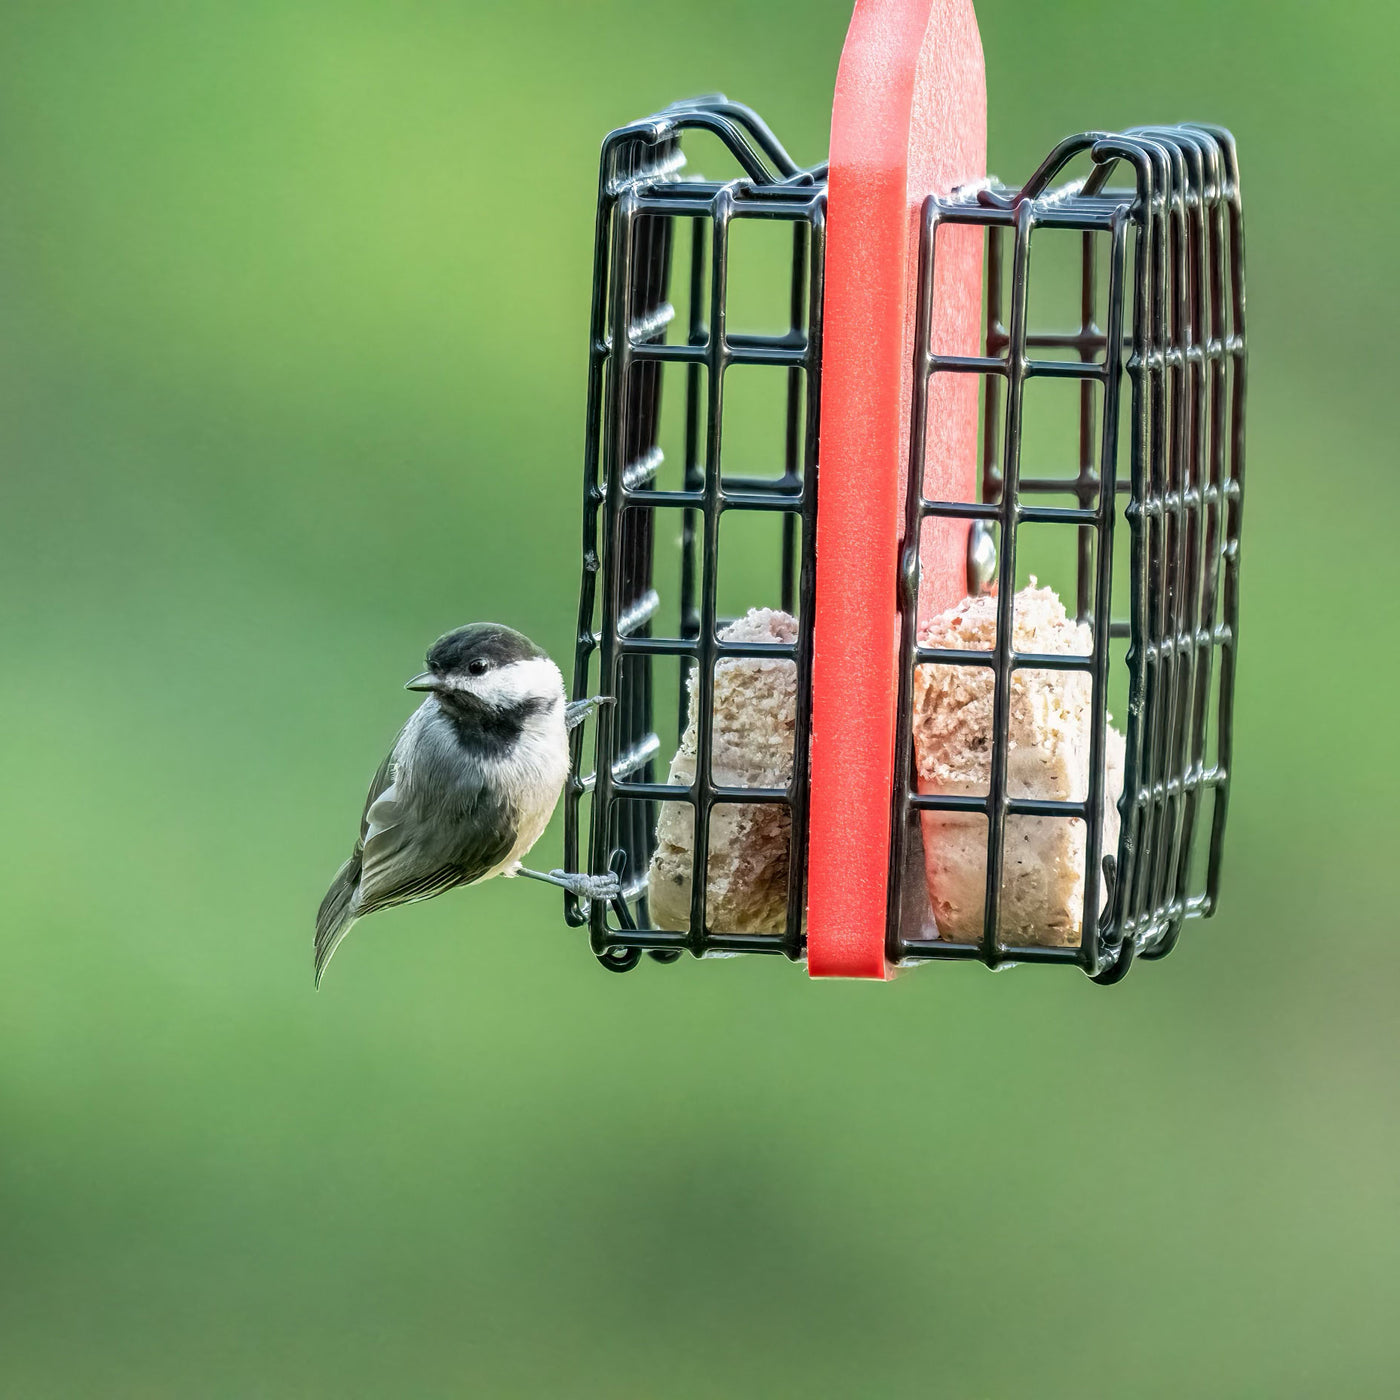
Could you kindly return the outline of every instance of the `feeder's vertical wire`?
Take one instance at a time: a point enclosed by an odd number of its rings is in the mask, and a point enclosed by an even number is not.
[[[1208,463],[1204,475],[1208,497],[1201,553],[1202,595],[1197,644],[1203,658],[1197,696],[1195,721],[1197,733],[1195,759],[1199,772],[1198,806],[1210,782],[1213,806],[1219,799],[1213,784],[1214,774],[1205,770],[1210,733],[1218,718],[1210,711],[1219,601],[1217,579],[1225,504],[1223,491],[1228,371],[1228,330],[1224,282],[1224,262],[1226,245],[1223,153],[1217,144],[1206,254],[1209,287],[1208,366],[1210,373]],[[1206,893],[1203,880],[1199,893],[1191,883],[1191,853],[1188,849],[1186,894],[1195,912],[1200,914]],[[1196,843],[1193,811],[1193,827],[1188,847]]]
[[[985,374],[981,379],[983,392],[982,497],[983,504],[992,504],[1000,499],[1000,474],[998,466],[999,377]],[[987,230],[987,281],[986,352],[989,357],[995,356],[1006,349],[1006,329],[1002,320],[1002,227],[990,224]]]
[[[652,360],[634,359],[623,391],[626,399],[626,432],[621,436],[622,450],[618,460],[625,493],[631,494],[627,472],[643,456],[657,367]],[[644,595],[639,567],[649,515],[632,505],[622,510],[618,532],[618,565],[622,578],[621,615],[629,618],[628,639],[639,630],[638,605]],[[634,249],[631,261],[638,277],[629,301],[629,321],[622,329],[631,356],[634,325],[643,325],[650,316],[656,216],[639,214],[633,220]],[[625,640],[622,646],[613,731],[615,756],[626,754],[639,737],[640,670],[647,663],[631,654]],[[634,880],[634,859],[638,804],[617,795],[614,805],[611,845],[626,856],[620,875],[625,897]]]
[[[633,248],[630,257],[635,279],[629,290],[628,321],[617,330],[626,340],[629,367],[624,383],[625,418],[617,464],[625,498],[629,490],[627,471],[643,454],[657,367],[653,361],[633,357],[633,326],[647,321],[651,308],[655,216],[638,213],[632,220]],[[627,639],[640,628],[638,605],[644,595],[639,565],[650,514],[633,505],[622,508],[617,529],[617,572],[621,575],[620,618],[628,618]],[[640,736],[640,670],[646,663],[631,655],[625,637],[621,643],[611,758],[626,753]],[[619,795],[615,786],[610,846],[626,856],[620,875],[625,897],[636,876],[633,867],[638,805]]]
[[[1103,410],[1100,433],[1098,474],[1101,485],[1097,501],[1097,572],[1094,592],[1092,697],[1085,869],[1085,902],[1082,918],[1081,963],[1092,976],[1102,970],[1104,945],[1100,923],[1105,794],[1108,685],[1111,639],[1114,524],[1117,510],[1116,481],[1123,352],[1123,320],[1127,213],[1121,207],[1113,212],[1110,228],[1109,275],[1104,323]]]
[[[1215,178],[1210,227],[1212,242],[1210,261],[1211,337],[1209,362],[1211,371],[1210,484],[1212,499],[1203,559],[1205,588],[1201,637],[1205,660],[1204,675],[1198,700],[1201,791],[1209,784],[1213,797],[1207,868],[1201,890],[1190,897],[1189,911],[1198,916],[1210,916],[1210,862],[1217,859],[1216,831],[1221,827],[1216,815],[1222,800],[1218,743],[1221,714],[1209,706],[1216,645],[1221,641],[1219,622],[1222,566],[1228,539],[1227,518],[1228,493],[1226,464],[1227,402],[1230,398],[1231,330],[1228,319],[1231,302],[1224,285],[1227,253],[1226,211],[1229,205],[1228,186],[1232,139],[1223,128],[1192,125],[1191,129],[1213,144]],[[1208,772],[1204,763],[1213,727],[1217,738],[1216,762]]]
[[[983,396],[981,497],[983,505],[1003,504],[1002,519],[1004,515],[1002,474],[999,467],[1000,377],[994,374],[980,375]],[[987,229],[986,318],[986,352],[989,358],[1004,353],[1009,361],[1011,354],[1008,344],[1007,330],[1002,317],[1002,288],[1003,284],[1002,229],[1001,225],[989,225]],[[1005,530],[1001,530],[998,545],[1004,547]],[[985,938],[987,905],[984,901],[984,934]],[[990,842],[991,821],[989,804],[988,829]]]
[[[886,918],[886,960],[897,964],[904,954],[901,924],[903,876],[911,815],[912,789],[915,783],[912,730],[912,697],[921,570],[920,547],[925,507],[923,470],[926,456],[928,402],[933,364],[931,349],[931,324],[939,208],[935,195],[926,198],[921,217],[911,392],[911,413],[903,527],[899,558],[898,587],[900,626],[893,790],[891,794],[890,858]]]
[[[1235,387],[1231,403],[1230,464],[1225,552],[1224,605],[1225,636],[1222,643],[1217,762],[1221,775],[1217,786],[1205,913],[1213,913],[1218,901],[1221,860],[1233,754],[1232,716],[1238,641],[1239,548],[1245,469],[1244,411],[1247,382],[1247,350],[1245,282],[1245,246],[1241,192],[1235,145],[1227,132],[1222,136],[1227,152],[1231,272],[1231,351]]]
[[[810,731],[812,696],[811,680],[814,622],[812,603],[815,585],[815,543],[817,506],[822,337],[821,311],[824,293],[825,194],[816,194],[810,210],[806,337],[802,371],[805,377],[805,423],[801,494],[801,543],[793,767],[789,790],[791,830],[784,952],[791,960],[799,960],[806,952],[803,919],[806,903],[808,838],[810,803]]]
[[[654,344],[663,345],[676,312],[669,299],[675,264],[677,221],[675,216],[667,215],[661,225],[662,249],[655,299],[659,326],[652,340]],[[631,804],[640,812],[639,869],[639,909],[642,927],[651,925],[649,884],[646,877],[657,843],[659,808],[654,800]],[[661,662],[649,655],[644,658],[644,697],[645,713],[641,742],[660,742],[656,714],[656,671]],[[665,362],[657,361],[657,395],[650,432],[650,446],[662,463],[661,435],[666,398],[666,382],[670,377],[675,393],[673,372]],[[657,516],[653,510],[649,515],[645,577],[648,590],[655,590]],[[649,783],[656,781],[656,762],[650,757],[641,770],[641,781]],[[649,619],[645,635],[654,636],[654,624]],[[658,602],[653,615],[660,616],[660,597],[657,589]],[[650,490],[657,488],[654,474],[648,484]],[[672,147],[678,149],[678,138]]]
[[[1196,502],[1198,491],[1196,464],[1200,431],[1199,411],[1203,378],[1200,353],[1197,293],[1201,272],[1196,231],[1202,216],[1204,187],[1199,175],[1201,154],[1193,139],[1174,133],[1183,176],[1176,218],[1181,247],[1176,260],[1182,284],[1177,298],[1181,317],[1180,339],[1183,370],[1182,438],[1176,488],[1177,548],[1176,607],[1173,622],[1173,685],[1168,780],[1175,783],[1170,842],[1157,894],[1168,922],[1159,947],[1164,955],[1174,945],[1184,923],[1184,906],[1175,894],[1181,862],[1190,777],[1190,722],[1196,679],[1195,650]]]
[[[688,492],[700,492],[704,485],[703,465],[700,460],[700,414],[703,380],[702,365],[693,361],[686,368],[685,468],[684,489]],[[706,328],[703,313],[704,279],[708,220],[698,217],[692,220],[692,252],[690,278],[688,344],[693,347],[705,344]],[[699,612],[695,602],[695,509],[688,507],[682,512],[681,639],[692,639],[699,635]],[[677,735],[684,733],[690,708],[688,686],[694,667],[693,658],[684,656],[679,663]]]
[[[1164,403],[1165,352],[1161,340],[1161,232],[1157,215],[1157,183],[1152,158],[1140,148],[1134,152],[1139,163],[1139,195],[1145,228],[1145,261],[1141,283],[1144,300],[1145,339],[1143,345],[1145,376],[1140,469],[1134,480],[1133,502],[1138,528],[1134,561],[1135,597],[1132,656],[1136,667],[1136,758],[1139,765],[1133,792],[1135,839],[1128,870],[1124,872],[1130,898],[1125,908],[1125,929],[1140,946],[1145,930],[1142,926],[1144,874],[1151,857],[1151,800],[1156,678],[1159,674],[1152,625],[1158,553],[1153,525],[1160,502],[1156,496]]]
[[[629,220],[627,258],[626,317],[614,326],[614,345],[621,348],[621,404],[614,469],[620,484],[620,502],[613,534],[612,571],[618,582],[617,628],[620,640],[616,674],[609,691],[618,698],[612,708],[608,768],[611,776],[617,756],[626,752],[637,737],[637,663],[629,657],[621,620],[632,617],[638,597],[637,556],[642,522],[638,511],[625,505],[629,489],[628,468],[639,458],[645,431],[646,408],[654,365],[634,356],[633,327],[647,315],[651,264],[651,219],[634,208]],[[615,867],[619,850],[626,855],[618,874],[625,894],[632,881],[633,804],[619,797],[615,780],[608,806],[608,844],[610,865]],[[634,189],[649,156],[661,154],[665,148],[659,141],[655,152],[640,150],[632,171]]]
[[[665,338],[667,320],[660,314],[666,306],[671,274],[674,233],[674,216],[654,214],[647,222],[650,234],[646,305],[647,325],[658,327],[648,339],[654,343]],[[638,890],[638,923],[644,927],[650,925],[649,892],[646,875],[655,846],[658,809],[654,800],[632,800],[626,804],[630,822],[628,852]],[[647,743],[654,734],[654,657],[645,653],[634,660],[641,670],[639,693],[635,698],[637,713],[629,743]],[[649,380],[650,392],[642,451],[659,451],[661,417],[663,412],[666,368],[662,361],[651,361]],[[644,599],[654,586],[656,512],[651,508],[639,514],[641,531],[638,594]],[[655,780],[655,762],[649,758],[640,771],[640,780],[649,784]],[[637,630],[640,636],[653,636],[653,625],[649,615]],[[662,149],[673,152],[677,143],[673,137]],[[645,489],[654,491],[654,476],[645,483]]]
[[[1156,181],[1149,176],[1151,193],[1145,201],[1145,217],[1149,226],[1148,315],[1151,338],[1145,356],[1148,363],[1146,422],[1147,436],[1140,509],[1143,536],[1141,629],[1138,656],[1144,675],[1139,734],[1140,774],[1134,797],[1137,808],[1137,840],[1129,885],[1130,898],[1129,925],[1140,946],[1148,930],[1143,925],[1146,876],[1152,857],[1152,786],[1155,772],[1153,739],[1160,671],[1154,628],[1156,614],[1158,558],[1155,511],[1160,509],[1158,485],[1159,441],[1164,410],[1165,376],[1165,346],[1160,331],[1160,232],[1156,212]]]
[[[1086,511],[1093,507],[1098,484],[1095,474],[1094,396],[1097,385],[1095,379],[1083,378],[1079,385],[1079,471],[1076,487],[1078,508]],[[1096,232],[1086,229],[1082,235],[1080,329],[1078,353],[1081,362],[1090,363],[1094,357],[1093,337],[1095,333],[1097,256]],[[1089,621],[1091,584],[1094,572],[1094,527],[1085,525],[1077,527],[1076,619],[1081,625]]]
[[[989,967],[999,962],[998,932],[1007,807],[1007,772],[1009,756],[1017,539],[1020,510],[1019,489],[1023,391],[1027,368],[1026,319],[1031,234],[1035,221],[1033,201],[1023,200],[1016,205],[1009,340],[1007,358],[1007,396],[1000,507],[1002,541],[999,566],[992,763],[988,799],[989,821],[982,957]]]
[[[629,188],[617,200],[613,231],[614,238],[612,300],[612,379],[608,389],[611,402],[609,430],[604,447],[606,488],[603,559],[607,565],[601,626],[600,682],[604,693],[617,696],[621,659],[621,639],[618,627],[622,570],[615,550],[622,506],[626,420],[626,382],[631,363],[629,326],[636,196]],[[597,717],[596,771],[592,816],[590,870],[602,874],[610,869],[611,816],[615,799],[613,769],[615,753],[613,706],[604,706]],[[591,902],[591,943],[596,954],[608,949],[607,906],[602,900]]]
[[[1190,315],[1190,356],[1188,366],[1191,388],[1188,468],[1190,476],[1187,567],[1191,591],[1185,615],[1189,636],[1179,632],[1178,642],[1189,654],[1188,678],[1183,708],[1182,738],[1177,763],[1182,782],[1179,829],[1174,869],[1169,891],[1178,930],[1188,914],[1190,864],[1200,790],[1200,755],[1199,702],[1203,672],[1200,643],[1204,589],[1208,392],[1208,374],[1212,361],[1211,336],[1207,304],[1209,269],[1209,223],[1214,175],[1207,141],[1196,142],[1200,168],[1195,190],[1195,214],[1188,226],[1188,280]]]
[[[711,810],[715,800],[712,766],[717,612],[718,529],[721,504],[721,422],[725,371],[728,361],[725,308],[729,222],[733,206],[733,192],[727,185],[717,193],[712,204],[713,238],[710,274],[710,329],[706,360],[709,370],[703,522],[702,608],[698,652],[699,667],[696,780],[690,797],[695,806],[690,924],[690,950],[701,957],[707,946],[706,913]]]
[[[787,371],[784,478],[781,489],[800,489],[799,466],[799,439],[801,428],[801,393],[803,373],[801,366],[793,365]],[[780,590],[782,611],[792,616],[796,614],[797,543],[797,517],[792,511],[784,511],[782,518],[782,548]],[[801,220],[793,223],[792,280],[790,307],[790,336],[795,337],[802,332],[806,273],[805,262],[807,224]]]
[[[1081,963],[1090,974],[1097,971],[1098,854],[1102,843],[1102,804],[1095,805],[1092,777],[1102,762],[1102,736],[1094,732],[1101,727],[1099,713],[1105,702],[1098,686],[1099,653],[1093,650],[1093,709],[1091,721],[1090,766],[1091,781],[1086,795],[1084,907],[1082,911],[1079,950]],[[1085,376],[1079,383],[1079,447],[1076,504],[1081,511],[1095,506],[1094,413],[1095,380]],[[1094,360],[1093,338],[1096,327],[1097,234],[1087,227],[1081,235],[1081,289],[1078,352],[1080,362],[1088,364]],[[1082,524],[1076,528],[1076,621],[1082,626],[1090,621],[1091,583],[1094,573],[1095,528]],[[1096,615],[1104,610],[1095,596]]]
[[[1148,439],[1153,374],[1150,302],[1152,246],[1152,178],[1139,159],[1137,166],[1137,197],[1134,204],[1134,292],[1132,350],[1129,362],[1133,430],[1130,454],[1131,493],[1127,513],[1130,529],[1130,640],[1126,660],[1130,682],[1128,727],[1123,796],[1119,803],[1122,822],[1117,890],[1118,920],[1122,938],[1135,937],[1135,919],[1131,894],[1141,837],[1142,805],[1139,799],[1143,745],[1143,725],[1146,691],[1146,666],[1143,649],[1147,631],[1146,543],[1144,537]]]
[[[1150,905],[1160,926],[1160,945],[1169,944],[1180,924],[1170,907],[1170,893],[1181,832],[1182,805],[1180,788],[1172,790],[1181,768],[1178,761],[1182,668],[1180,640],[1186,579],[1186,519],[1187,441],[1191,372],[1189,360],[1186,195],[1186,167],[1180,151],[1176,149],[1166,215],[1168,230],[1167,246],[1170,287],[1170,390],[1166,491],[1163,502],[1163,600],[1161,742],[1160,774],[1162,797],[1149,893]]]
[[[1147,758],[1144,834],[1135,887],[1137,929],[1140,945],[1158,931],[1151,894],[1161,849],[1165,794],[1161,779],[1167,681],[1165,642],[1169,577],[1166,540],[1170,408],[1173,398],[1168,371],[1171,354],[1168,309],[1168,269],[1171,261],[1168,227],[1171,178],[1165,160],[1161,161],[1162,191],[1152,204],[1154,226],[1152,300],[1158,371],[1154,384],[1150,466],[1151,510],[1148,517],[1150,587],[1149,602],[1149,663],[1153,668],[1153,682],[1148,686],[1144,752]]]
[[[1194,182],[1191,145],[1182,143],[1178,132],[1167,132],[1162,138],[1172,152],[1173,177],[1168,208],[1171,281],[1171,332],[1174,393],[1171,408],[1171,449],[1168,459],[1168,492],[1164,507],[1173,545],[1167,565],[1169,618],[1163,645],[1167,665],[1162,768],[1164,798],[1159,840],[1154,859],[1151,902],[1159,932],[1154,954],[1160,956],[1169,952],[1181,930],[1181,916],[1173,897],[1179,860],[1185,809],[1186,765],[1184,747],[1188,735],[1184,712],[1189,699],[1188,681],[1194,683],[1192,648],[1182,646],[1191,574],[1189,547],[1191,465],[1194,459],[1195,395],[1191,225],[1188,206]]]
[[[1162,956],[1174,946],[1184,923],[1186,911],[1180,888],[1187,851],[1189,810],[1194,791],[1193,720],[1198,676],[1196,642],[1199,605],[1200,521],[1201,480],[1199,467],[1205,376],[1201,298],[1204,272],[1201,251],[1205,198],[1204,163],[1201,145],[1186,132],[1172,131],[1185,173],[1180,200],[1182,291],[1182,339],[1185,369],[1184,418],[1181,470],[1178,485],[1178,602],[1173,643],[1177,673],[1170,759],[1170,781],[1176,785],[1171,844],[1159,894],[1169,924],[1157,950]]]
[[[609,183],[616,163],[612,142],[604,146],[600,167],[599,193],[595,227],[595,252],[590,321],[590,344],[584,463],[584,496],[582,528],[583,573],[581,582],[572,695],[575,700],[589,696],[590,661],[597,644],[593,625],[599,564],[598,515],[602,494],[599,483],[599,422],[609,350],[606,321],[609,260],[609,237],[614,205]],[[570,736],[571,759],[565,815],[565,857],[567,868],[577,870],[580,853],[580,801],[588,781],[582,771],[583,746],[586,726],[579,725]],[[578,897],[566,891],[564,898],[566,922],[573,927],[585,922]]]

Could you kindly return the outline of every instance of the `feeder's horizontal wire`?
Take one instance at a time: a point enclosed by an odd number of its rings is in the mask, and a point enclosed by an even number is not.
[[[660,606],[660,596],[654,588],[649,590],[618,614],[617,631],[619,636],[626,637],[644,625],[656,615]]]
[[[757,337],[738,344],[729,344],[726,348],[726,361],[733,365],[802,367],[807,355],[807,343],[764,343]],[[637,363],[709,364],[713,348],[707,343],[694,345],[651,343],[632,346],[632,360]]]
[[[789,357],[795,363],[801,361],[808,351],[807,337],[801,331],[767,335],[746,332],[728,334],[726,338],[731,353],[742,356],[752,352],[771,352]],[[631,349],[643,353],[632,356],[650,361],[671,359],[679,363],[703,362],[703,353],[708,347],[708,330],[702,328],[684,344],[633,344]],[[605,356],[613,349],[611,336],[603,336],[594,346],[594,353]]]
[[[1081,478],[1065,476],[1065,477],[1022,478],[1020,488],[1023,494],[1032,492],[1041,494],[1054,493],[1073,494],[1081,484]],[[1130,480],[1120,479],[1115,484],[1116,494],[1129,494],[1132,488]],[[1102,483],[1095,476],[1093,483],[1096,487]]]
[[[1019,797],[1007,797],[1004,808],[1009,816],[1052,818],[1072,818],[1085,819],[1088,814],[1087,802]]]
[[[699,800],[694,786],[649,782],[625,782],[618,784],[616,795],[618,799],[672,802],[695,806]],[[787,788],[745,787],[711,784],[715,805],[775,805],[790,801],[791,794]]]
[[[697,636],[685,637],[633,637],[619,638],[618,656],[671,656],[699,660],[700,644]],[[797,644],[721,641],[715,643],[714,653],[718,658],[739,657],[758,659],[768,658],[794,661],[798,659]],[[594,634],[595,643],[600,640],[598,634]]]
[[[985,962],[981,944],[959,944],[939,938],[901,938],[896,940],[894,962],[927,962],[933,960],[956,962]],[[990,966],[1003,967],[1013,963],[1042,963],[1053,966],[1074,966],[1079,960],[1079,948],[1059,948],[1055,945],[1010,946],[999,944]]]
[[[611,766],[614,780],[620,782],[631,774],[645,767],[660,752],[660,739],[653,733],[648,733],[636,744],[617,757]],[[596,785],[596,773],[591,773],[578,779],[577,792],[591,792]]]
[[[779,511],[798,512],[803,504],[801,494],[790,489],[773,489],[766,481],[760,489],[734,489],[734,478],[729,478],[716,503],[719,511],[734,510],[769,512]],[[643,489],[623,492],[623,505],[636,509],[701,509],[705,502],[704,494],[696,491]],[[783,486],[784,478],[772,478],[773,487]]]
[[[801,507],[801,501],[789,492],[765,490],[760,491],[723,489],[718,502],[720,511],[739,509],[750,511],[794,511]]]
[[[645,950],[666,950],[687,951],[689,944],[689,937],[686,933],[655,929],[630,929],[625,930],[609,929],[614,936],[616,944],[620,946]]]
[[[629,336],[634,343],[644,342],[661,333],[674,321],[676,313],[674,306],[667,302],[650,312],[633,319],[629,325]]]
[[[1087,802],[1006,796],[996,805],[988,795],[931,793],[915,792],[910,795],[910,806],[922,811],[990,816],[997,805],[1007,815],[1062,819],[1073,818],[1084,819],[1087,815]]]
[[[705,930],[705,952],[702,956],[721,956],[729,954],[783,954],[785,950],[783,935],[721,933]]]
[[[1101,365],[1077,361],[1027,359],[1023,366],[1023,374],[1029,378],[1062,379],[1081,381],[1103,381],[1107,370]],[[932,358],[930,374],[981,374],[1005,377],[1010,373],[1008,362],[999,356],[963,356],[937,355]]]
[[[1003,376],[1008,373],[1007,363],[1003,358],[988,356],[960,356],[936,355],[931,358],[929,373],[974,373],[993,374]]]
[[[640,186],[636,193],[636,208],[641,215],[713,218],[717,199],[728,192],[733,197],[735,221],[764,219],[791,221],[806,219],[814,205],[814,190],[809,187],[768,187],[762,196],[750,193],[741,180],[728,184],[688,181],[682,186],[674,185]]]
[[[638,491],[625,491],[623,499],[626,506],[640,510],[654,510],[684,508],[700,508],[703,501],[703,493],[684,490],[665,490],[645,489]]]
[[[901,939],[896,943],[897,961],[950,960],[975,961],[984,960],[984,950],[980,944],[957,943],[934,939]],[[1079,961],[1079,951],[1076,947],[1032,946],[1025,947],[999,945],[991,963],[996,966],[1012,963],[1074,965]]]
[[[1028,378],[1061,379],[1102,382],[1107,378],[1106,366],[1078,361],[1029,359],[1026,364],[1026,374]]]
[[[1113,201],[1093,209],[1077,205],[1036,212],[1036,225],[1041,228],[1052,228],[1090,232],[1110,232],[1115,212],[1120,205]],[[938,208],[940,221],[952,224],[968,224],[986,227],[1013,227],[1015,222],[1014,211],[940,201]]]
[[[660,750],[660,739],[655,733],[648,733],[633,746],[618,756],[612,765],[612,771],[615,778],[619,780],[643,768]]]
[[[1093,509],[1020,505],[1012,512],[1017,523],[1078,525],[1088,528],[1097,528],[1099,524],[1098,514]],[[981,503],[921,500],[919,509],[926,517],[996,521],[1003,515],[1003,507]],[[1066,478],[1051,484],[1048,489],[1058,492],[1072,493],[1078,484],[1075,478]]]
[[[726,336],[727,343],[731,350],[740,352],[752,349],[767,349],[790,352],[795,359],[806,355],[808,350],[808,338],[802,331],[789,331],[781,334],[769,335],[728,332]]]
[[[770,477],[741,475],[723,476],[721,483],[722,493],[728,491],[764,491],[769,492],[788,502],[790,506],[799,507],[802,503],[803,478],[798,474],[786,472],[782,475]]]
[[[1019,523],[1034,524],[1055,524],[1076,525],[1097,530],[1100,524],[1097,512],[1092,509],[1020,505],[1014,513]]]
[[[653,480],[664,463],[664,452],[658,447],[652,447],[639,458],[627,465],[623,473],[624,492],[628,493],[636,491]]]
[[[648,876],[643,873],[622,884],[620,893],[622,898],[629,901],[634,900],[648,889]]]
[[[1094,659],[1091,655],[1072,653],[1028,653],[1012,652],[1011,662],[1012,670],[1063,671],[1093,671]],[[938,665],[995,668],[997,652],[993,651],[916,646],[913,654],[916,665]]]
[[[987,816],[989,810],[986,796],[975,796],[963,794],[929,794],[915,792],[908,797],[910,806],[919,810]]]

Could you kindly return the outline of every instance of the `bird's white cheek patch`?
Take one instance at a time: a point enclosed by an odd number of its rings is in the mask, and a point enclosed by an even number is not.
[[[563,697],[563,682],[561,673],[555,663],[547,658],[534,658],[510,664],[479,678],[469,677],[460,687],[495,708],[507,708],[527,700]]]

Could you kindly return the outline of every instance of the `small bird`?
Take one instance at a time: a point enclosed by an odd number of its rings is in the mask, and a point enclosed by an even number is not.
[[[618,893],[617,877],[526,870],[520,862],[542,834],[554,810],[569,770],[568,733],[609,696],[566,703],[562,674],[546,653],[518,631],[495,623],[475,623],[445,634],[427,652],[427,669],[406,683],[406,689],[429,693],[405,725],[371,782],[353,852],[336,875],[318,911],[314,949],[315,982],[318,987],[331,957],[357,919],[387,907],[420,900],[499,875],[522,875],[554,884],[589,899],[613,899]]]

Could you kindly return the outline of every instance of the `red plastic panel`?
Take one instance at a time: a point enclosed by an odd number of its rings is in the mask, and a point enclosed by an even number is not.
[[[808,963],[810,975],[883,978],[891,974],[884,955],[899,633],[896,586],[908,442],[919,224],[924,197],[980,178],[985,174],[986,108],[983,54],[971,0],[857,0],[838,74],[833,112],[824,311],[814,653],[808,900]],[[931,395],[925,493],[933,499],[975,499],[977,377],[938,375]],[[951,354],[978,354],[982,271],[980,230],[947,228],[938,237],[934,349]],[[921,602],[937,609],[964,596],[966,524],[939,522],[940,533],[925,536]]]

